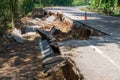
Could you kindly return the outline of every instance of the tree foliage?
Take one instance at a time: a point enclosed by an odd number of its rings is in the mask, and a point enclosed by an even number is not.
[[[73,7],[74,6],[87,5],[88,5],[89,0],[75,0],[73,1],[72,2]]]
[[[16,2],[17,4],[17,0],[0,0],[0,9],[1,7],[0,12],[0,34],[2,34],[5,29],[6,29],[8,25],[6,25],[12,22],[12,25],[14,28],[14,24],[16,15],[15,15],[17,11],[16,12],[17,6]]]
[[[17,19],[17,13],[18,7],[17,2],[19,1],[15,0],[9,0],[8,3],[9,7],[10,6],[9,10],[10,8],[11,16],[12,24],[12,28],[16,27],[15,26],[15,23]]]
[[[32,10],[34,7],[34,0],[23,0],[22,4],[21,8],[22,6],[22,10],[21,11],[26,14],[28,12],[32,11]]]
[[[120,0],[91,0],[91,5],[90,3],[91,8],[97,10],[98,12],[102,12],[108,14],[112,14],[118,12],[116,13],[120,14]]]

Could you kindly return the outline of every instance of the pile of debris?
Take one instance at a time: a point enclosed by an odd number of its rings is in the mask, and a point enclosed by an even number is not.
[[[55,32],[52,32],[52,34],[58,41],[62,41],[70,39],[80,39],[78,40],[88,39],[92,36],[100,36],[107,35],[102,32],[96,30],[88,26],[73,20],[69,19],[69,18],[64,16],[64,15],[58,13],[54,13],[42,11],[42,9],[38,10],[40,9],[35,9],[37,10],[34,10],[32,18],[27,18],[29,17],[25,18],[27,17],[21,19],[21,20],[25,25],[26,23],[25,27],[28,26],[26,27],[31,27],[32,25],[32,28],[38,26],[36,27],[46,31],[53,31]],[[41,15],[43,15],[42,14],[44,15],[39,18],[40,17],[36,17]],[[39,12],[40,10],[41,14]]]
[[[0,37],[0,61],[1,65],[0,67],[0,71],[1,77],[0,75],[0,80],[5,80],[9,78],[9,80],[13,80],[11,79],[18,80],[65,80],[83,80],[83,76],[80,74],[78,74],[79,72],[75,66],[75,64],[68,58],[62,57],[60,54],[59,47],[57,44],[57,42],[71,39],[80,39],[78,40],[84,39],[88,39],[92,36],[99,36],[104,35],[103,33],[95,30],[82,24],[72,20],[68,18],[61,14],[57,13],[52,13],[40,8],[41,9],[34,9],[31,17],[25,17],[21,18],[21,21],[24,25],[18,29],[16,28],[8,35],[9,34],[4,35],[1,39]],[[12,71],[10,73],[10,70],[14,70]],[[39,50],[40,47],[40,52]]]
[[[71,23],[66,21],[66,19],[63,20],[62,15],[60,14],[55,14],[48,12],[43,11],[44,16],[40,13],[41,16],[38,19],[37,15],[39,16],[39,14],[37,14],[36,15],[36,11],[33,11],[33,16],[31,17],[25,17],[21,19],[21,21],[24,25],[20,28],[14,28],[14,30],[8,34],[6,34],[2,37],[0,39],[0,65],[0,80],[39,80],[70,80],[70,79],[74,80],[78,80],[79,76],[77,76],[74,74],[72,64],[68,62],[68,60],[61,57],[60,55],[52,57],[47,58],[43,60],[43,56],[40,51],[39,49],[38,42],[40,37],[42,37],[42,35],[40,35],[35,31],[41,29],[42,30],[48,33],[53,36],[54,35],[55,35],[56,30],[59,30],[63,32],[68,32],[70,29],[72,25]],[[65,27],[63,27],[63,25],[68,26],[67,28]],[[37,10],[38,12],[44,9],[39,9],[41,10]],[[68,68],[70,72],[68,74]],[[54,46],[54,49],[51,50],[56,50]],[[72,75],[70,78],[69,75]],[[51,41],[54,40],[53,38]],[[58,27],[53,27],[56,26]],[[54,30],[55,28],[55,32]],[[52,64],[53,63],[55,64]]]

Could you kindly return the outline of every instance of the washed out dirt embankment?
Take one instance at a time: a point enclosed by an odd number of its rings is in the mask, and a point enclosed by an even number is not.
[[[43,65],[44,60],[42,59],[42,55],[40,51],[39,50],[39,45],[38,47],[39,41],[38,39],[42,36],[37,34],[39,33],[36,33],[36,29],[39,29],[45,31],[45,33],[50,34],[47,36],[52,36],[54,37],[56,42],[60,42],[74,39],[79,40],[91,39],[90,38],[90,37],[95,36],[103,36],[107,34],[89,27],[88,26],[78,22],[70,19],[62,15],[63,14],[49,12],[42,9],[36,9],[34,10],[33,11],[32,16],[26,17],[21,18],[21,22],[23,23],[23,26],[19,28],[19,31],[17,29],[15,30],[19,32],[20,32],[18,36],[18,33],[14,33],[12,36],[10,33],[5,34],[4,36],[0,38],[0,64],[1,62],[0,69],[0,80],[44,80],[82,80],[84,79],[82,75],[75,65],[74,61],[73,61],[68,57],[63,57],[62,55],[56,56],[63,58],[63,61],[59,62],[60,61],[57,62],[54,60],[56,63],[54,64],[61,64],[59,65],[54,65],[52,62],[46,69]],[[19,43],[19,40],[15,40],[18,39],[22,40],[22,43]],[[17,35],[17,39],[15,35]]]

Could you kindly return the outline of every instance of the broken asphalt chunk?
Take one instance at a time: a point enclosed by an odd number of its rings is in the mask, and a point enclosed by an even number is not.
[[[24,38],[22,36],[21,31],[16,28],[15,28],[12,33],[13,34],[13,38],[17,41],[16,42],[20,43],[24,43]]]

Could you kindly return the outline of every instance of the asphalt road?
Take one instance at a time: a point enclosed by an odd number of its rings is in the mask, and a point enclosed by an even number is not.
[[[77,7],[56,7],[50,11],[56,12],[59,12],[71,18],[72,19],[80,21],[92,27],[102,31],[110,35],[111,36],[97,37],[92,37],[92,39],[88,40],[73,40],[60,43],[60,45],[62,45],[60,49],[61,49],[62,54],[65,54],[70,53],[78,56],[70,56],[75,62],[77,66],[78,67],[85,78],[85,80],[120,80],[120,17],[116,17],[106,16],[98,14],[96,14],[91,12],[87,12],[87,21],[84,21],[84,12],[79,10],[79,8]],[[72,50],[68,50],[64,47],[68,46],[67,47],[71,45],[72,44],[74,45],[74,49],[73,47]],[[78,46],[75,47],[75,45],[76,45]],[[50,10],[50,8],[48,9]],[[64,50],[65,49],[67,50]],[[67,52],[64,52],[65,51]]]

